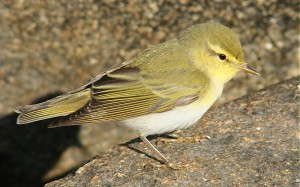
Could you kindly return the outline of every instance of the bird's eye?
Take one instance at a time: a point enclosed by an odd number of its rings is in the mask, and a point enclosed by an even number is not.
[[[222,60],[226,60],[226,55],[222,54],[219,54],[219,58]]]

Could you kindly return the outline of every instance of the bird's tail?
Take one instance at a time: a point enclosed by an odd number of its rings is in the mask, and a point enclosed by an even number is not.
[[[15,108],[14,110],[16,113],[20,113],[20,114],[17,120],[17,124],[25,124],[41,120],[57,117],[61,116],[65,116],[72,113],[76,111],[85,105],[91,99],[91,95],[89,87],[88,89],[82,90],[75,93],[68,93],[54,98],[44,102],[32,105],[23,106]]]

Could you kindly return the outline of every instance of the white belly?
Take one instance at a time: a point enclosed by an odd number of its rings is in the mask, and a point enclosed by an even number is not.
[[[138,131],[142,136],[146,136],[154,134],[160,134],[186,128],[190,126],[200,119],[204,113],[208,110],[210,106],[207,106],[199,108],[192,107],[188,105],[188,106],[181,107],[167,112],[151,114],[128,119],[123,121],[124,124]]]

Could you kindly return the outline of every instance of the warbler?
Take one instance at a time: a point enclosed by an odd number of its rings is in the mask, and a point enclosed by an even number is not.
[[[260,74],[248,66],[245,60],[241,44],[237,34],[227,27],[219,23],[208,22],[189,27],[175,38],[145,50],[132,59],[123,63],[120,67],[111,69],[98,75],[79,88],[44,102],[37,104],[18,107],[14,111],[20,114],[17,120],[17,124],[25,124],[49,118],[61,117],[56,121],[48,126],[53,127],[99,123],[110,121],[119,121],[123,124],[137,131],[141,139],[152,148],[165,164],[169,164],[169,160],[148,141],[147,136],[157,134],[161,134],[189,127],[201,118],[204,114],[220,96],[223,90],[224,84],[234,77],[240,70],[257,75]]]

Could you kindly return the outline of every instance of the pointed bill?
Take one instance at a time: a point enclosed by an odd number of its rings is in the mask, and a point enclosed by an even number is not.
[[[257,71],[245,64],[245,65],[238,66],[237,68],[238,68],[243,71],[256,75],[260,75]]]

